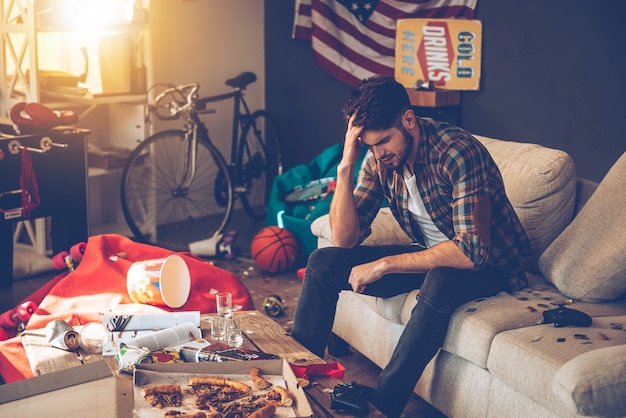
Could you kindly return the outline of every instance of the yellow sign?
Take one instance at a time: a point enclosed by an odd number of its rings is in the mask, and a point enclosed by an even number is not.
[[[398,82],[409,88],[416,87],[416,82],[432,82],[437,89],[456,90],[479,90],[481,70],[482,23],[477,20],[455,19],[402,19],[397,21],[396,34],[395,61],[395,77]]]

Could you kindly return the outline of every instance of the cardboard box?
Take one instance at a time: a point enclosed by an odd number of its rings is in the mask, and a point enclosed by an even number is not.
[[[477,20],[455,19],[399,19],[396,26],[395,79],[407,88],[414,88],[417,81],[432,81],[437,89],[454,90],[478,90],[480,85],[482,45],[482,23]]]
[[[128,378],[122,378],[113,374],[107,362],[103,361],[87,364],[0,386],[0,416],[13,417],[33,417],[37,416],[54,417],[68,416],[83,417],[97,417],[132,416],[132,398],[126,394],[132,393],[132,381]]]
[[[460,104],[460,92],[455,90],[416,90],[412,88],[406,88],[412,106],[427,107],[451,106]]]
[[[293,409],[297,418],[313,417],[313,412],[307,397],[303,389],[297,383],[296,377],[288,363],[283,359],[271,360],[236,361],[220,362],[183,363],[169,364],[142,364],[136,365],[135,372],[135,380],[141,379],[141,373],[145,371],[150,372],[157,372],[165,374],[176,374],[181,373],[197,375],[242,375],[242,380],[249,380],[249,371],[251,367],[256,367],[263,371],[263,375],[273,375],[282,376],[285,382],[287,390],[290,392],[294,399]]]

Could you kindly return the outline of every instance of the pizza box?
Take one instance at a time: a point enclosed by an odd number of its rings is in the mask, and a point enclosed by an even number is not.
[[[293,415],[287,415],[298,418],[313,417],[313,412],[304,390],[300,387],[290,366],[284,359],[274,359],[272,360],[234,361],[220,362],[180,363],[143,363],[135,366],[135,382],[141,380],[145,381],[145,373],[156,372],[169,377],[182,374],[223,376],[237,379],[236,375],[241,375],[241,381],[248,380],[250,367],[257,367],[262,371],[264,376],[282,376],[286,387],[294,399]],[[135,387],[135,397],[139,396],[139,388]],[[159,412],[161,417],[164,410],[155,409]],[[137,408],[137,401],[134,406]],[[274,416],[284,416],[278,414]]]
[[[132,416],[132,402],[124,392],[132,392],[132,382],[128,379],[121,379],[114,374],[106,361],[100,361],[86,364],[3,385],[0,386],[0,416],[22,416],[26,417],[43,416],[49,417],[72,416],[106,417],[121,416]]]

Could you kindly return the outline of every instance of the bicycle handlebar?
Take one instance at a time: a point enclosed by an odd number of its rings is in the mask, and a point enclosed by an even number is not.
[[[202,109],[196,106],[196,102],[198,98],[199,83],[190,83],[171,87],[164,90],[156,96],[152,105],[148,104],[148,111],[155,114],[160,120],[171,120],[176,119],[182,114],[187,114],[194,112],[199,114],[208,113],[214,113],[215,109]],[[160,109],[166,109],[166,114],[159,112]],[[162,104],[170,95],[172,98]]]

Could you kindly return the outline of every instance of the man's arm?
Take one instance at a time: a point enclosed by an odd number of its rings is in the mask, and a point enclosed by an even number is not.
[[[349,282],[355,292],[362,293],[367,285],[379,279],[386,274],[397,273],[424,273],[436,267],[451,267],[459,269],[471,270],[476,267],[466,254],[460,249],[456,242],[449,240],[441,243],[425,250],[384,257],[369,263],[356,266],[352,269],[349,279]]]
[[[335,246],[348,248],[356,245],[359,237],[359,220],[353,194],[356,165],[361,153],[362,145],[359,139],[361,128],[353,126],[354,115],[353,114],[348,123],[346,133],[342,158],[337,168],[337,182],[330,208],[329,216],[331,231],[331,241]]]

